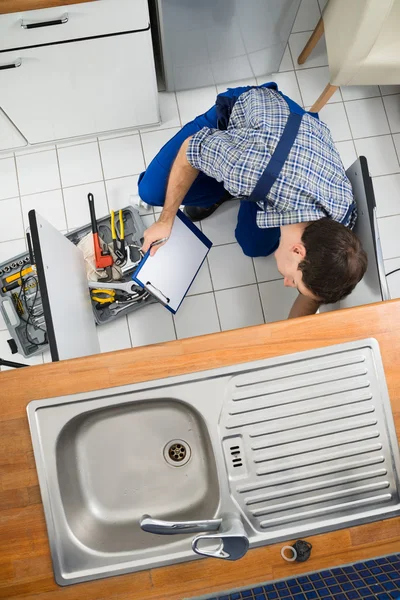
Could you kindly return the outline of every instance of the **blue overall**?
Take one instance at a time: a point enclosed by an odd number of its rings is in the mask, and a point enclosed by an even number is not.
[[[250,196],[241,201],[235,235],[245,255],[254,257],[267,256],[276,250],[279,244],[280,227],[259,229],[256,222],[258,208],[257,201],[263,201],[277,178],[290,151],[297,134],[302,118],[306,111],[285,95],[281,94],[288,104],[290,112],[283,134],[266,168]],[[174,160],[184,140],[204,127],[226,129],[226,124],[221,126],[221,114],[216,104],[211,109],[184,126],[175,136],[164,145],[145,171],[139,177],[138,186],[140,198],[149,205],[160,206],[164,204],[167,181]],[[184,199],[183,204],[188,206],[209,207],[216,203],[226,192],[222,183],[200,172]],[[250,90],[252,86],[229,89],[217,97],[226,100],[225,109],[227,104],[232,108],[237,98],[243,93]],[[258,87],[278,89],[275,83],[270,82]],[[316,113],[308,113],[317,118]]]

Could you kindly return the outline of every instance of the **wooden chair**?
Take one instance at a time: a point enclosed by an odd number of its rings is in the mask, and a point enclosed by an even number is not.
[[[330,81],[312,107],[312,111],[317,112],[325,105],[339,86],[360,85],[388,85],[400,83],[400,0],[329,0],[323,14],[309,40],[298,58],[298,63],[303,65],[325,31],[330,76]]]

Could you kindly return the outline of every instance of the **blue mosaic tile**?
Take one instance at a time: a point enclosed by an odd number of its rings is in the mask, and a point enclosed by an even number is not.
[[[230,594],[226,592],[222,595],[210,598],[207,600],[400,600],[400,553],[391,556],[370,560],[353,565],[335,568],[276,582],[268,583]]]

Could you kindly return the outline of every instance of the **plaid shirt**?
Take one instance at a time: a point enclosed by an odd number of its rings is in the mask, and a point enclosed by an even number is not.
[[[261,229],[317,220],[327,216],[352,228],[356,219],[356,209],[350,210],[353,200],[353,193],[339,154],[335,147],[328,127],[310,114],[305,114],[292,149],[278,177],[264,201],[258,203],[257,224]],[[227,131],[204,127],[191,138],[187,152],[187,159],[192,166],[223,183],[226,190],[235,197],[245,197],[250,195],[269,161],[283,132],[289,113],[288,105],[278,92],[267,88],[256,88],[241,94],[234,105]]]

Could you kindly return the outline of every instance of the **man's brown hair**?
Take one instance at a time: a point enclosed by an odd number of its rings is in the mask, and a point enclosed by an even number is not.
[[[310,291],[324,303],[334,303],[346,297],[363,277],[367,268],[368,259],[359,239],[353,232],[342,224],[328,218],[324,218],[310,223],[305,229],[302,235],[302,241],[306,250],[306,255],[303,261],[299,263],[299,268],[302,272],[303,283]]]

